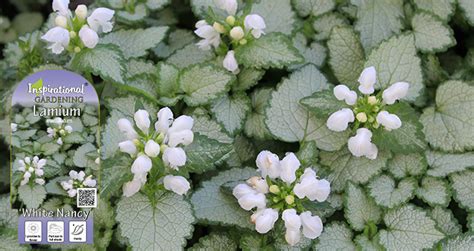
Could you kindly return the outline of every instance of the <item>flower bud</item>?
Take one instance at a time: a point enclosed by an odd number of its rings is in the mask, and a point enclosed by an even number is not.
[[[14,123],[11,123],[11,130],[12,132],[16,132],[18,128],[18,125]]]
[[[356,119],[360,122],[365,123],[367,121],[367,117],[366,113],[362,112],[360,112],[356,115]]]
[[[294,203],[295,199],[293,195],[289,195],[285,197],[285,201],[288,205],[292,205]]]
[[[226,23],[232,26],[234,25],[236,20],[234,16],[231,15],[226,18]]]
[[[160,151],[160,145],[155,142],[156,141],[150,140],[146,143],[144,151],[147,155],[152,158],[157,157],[159,155]]]
[[[234,52],[235,51],[231,50],[229,51],[228,51],[223,61],[223,67],[233,73],[236,74],[239,72],[239,66],[234,54]]]
[[[72,39],[76,38],[77,34],[75,31],[70,31],[69,34],[70,38]]]
[[[269,191],[274,194],[279,194],[280,192],[280,190],[278,186],[276,185],[272,185],[269,187]]]
[[[72,133],[73,132],[73,128],[71,126],[67,125],[67,127],[66,125],[64,129],[69,133]]]
[[[79,4],[75,10],[76,18],[77,16],[80,20],[84,20],[86,19],[88,10],[86,5],[82,5],[82,3],[80,6]]]
[[[374,105],[378,103],[378,101],[376,97],[374,96],[370,96],[366,99],[368,99],[368,102],[370,105]]]
[[[239,42],[240,45],[243,45],[247,44],[248,40],[247,42],[247,39],[243,38],[245,39],[241,39]]]
[[[186,193],[190,188],[190,184],[184,177],[180,176],[166,175],[163,180],[165,189],[172,191],[178,195],[182,195]]]
[[[66,17],[61,15],[59,15],[55,18],[55,22],[56,26],[63,27],[61,28],[66,28],[66,30],[68,25],[67,23],[68,21]]]
[[[224,33],[226,32],[225,27],[221,24],[217,22],[214,22],[213,27],[218,33]]]
[[[235,40],[239,40],[243,38],[245,35],[244,31],[241,26],[237,26],[233,28],[232,28],[230,32],[230,37]]]

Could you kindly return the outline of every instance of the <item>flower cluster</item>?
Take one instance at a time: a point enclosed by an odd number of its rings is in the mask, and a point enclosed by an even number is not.
[[[327,121],[327,126],[330,130],[340,132],[346,130],[351,122],[355,121],[354,130],[357,130],[356,135],[348,139],[348,147],[350,151],[354,156],[359,157],[364,156],[370,159],[376,159],[378,152],[377,146],[371,142],[372,136],[372,130],[379,128],[381,124],[385,130],[389,131],[400,128],[402,123],[398,116],[390,113],[384,109],[387,105],[391,105],[407,95],[409,84],[405,82],[398,82],[393,84],[382,92],[382,91],[376,95],[372,95],[375,90],[374,86],[376,82],[376,71],[374,67],[368,67],[363,70],[358,80],[360,84],[358,88],[361,94],[360,98],[355,91],[351,91],[346,85],[339,85],[334,88],[333,93],[338,100],[344,100],[347,105],[353,106],[353,109],[344,108],[331,114]]]
[[[324,179],[319,179],[314,171],[309,167],[305,169],[300,168],[301,164],[297,157],[292,153],[288,153],[281,161],[277,155],[267,151],[261,151],[257,157],[256,164],[262,176],[254,176],[247,180],[247,184],[239,184],[233,190],[233,194],[238,200],[239,205],[244,209],[248,211],[256,208],[251,217],[251,221],[255,224],[256,232],[263,234],[269,232],[277,221],[279,216],[279,211],[283,212],[281,217],[285,224],[286,231],[285,238],[290,245],[295,245],[300,241],[301,235],[301,227],[303,235],[307,238],[314,239],[321,234],[323,226],[320,217],[312,215],[310,211],[305,210],[304,203],[309,201],[311,202],[315,201],[322,202],[328,198],[330,191],[330,183]]]
[[[60,183],[63,189],[67,191],[69,197],[73,197],[76,196],[78,187],[79,188],[83,188],[88,187],[92,188],[96,186],[97,182],[94,180],[92,175],[85,177],[86,175],[83,170],[78,173],[77,171],[71,170],[69,173],[70,179],[67,181],[63,181]]]
[[[73,129],[71,125],[66,124],[66,123],[62,118],[58,117],[57,117],[53,119],[48,119],[47,118],[46,123],[49,127],[47,129],[48,137],[52,138],[52,139],[56,140],[57,144],[62,145],[63,143],[62,137],[63,137],[73,132]]]
[[[69,8],[69,0],[53,0],[52,7],[57,14],[55,21],[56,27],[52,28],[40,38],[49,43],[49,49],[51,49],[54,54],[61,54],[65,49],[70,52],[79,53],[84,47],[91,48],[95,48],[99,40],[98,34],[102,32],[107,33],[111,31],[113,27],[111,20],[114,14],[114,11],[107,8],[96,8],[88,17],[88,10],[86,5],[78,5],[75,11],[75,15],[74,18]]]
[[[223,67],[235,74],[239,73],[239,66],[234,54],[234,49],[240,45],[244,45],[253,39],[257,39],[261,37],[266,27],[265,21],[261,16],[254,14],[236,16],[238,5],[237,0],[217,0],[216,3],[217,7],[225,11],[228,15],[225,19],[214,16],[209,17],[208,20],[212,20],[211,24],[204,20],[198,21],[195,26],[196,27],[195,34],[202,38],[202,40],[196,44],[203,50],[210,50],[213,46],[218,54],[226,55],[223,61]]]
[[[122,118],[117,123],[119,130],[127,136],[127,140],[119,143],[119,150],[128,154],[135,159],[130,170],[134,175],[133,180],[126,183],[123,188],[124,196],[128,197],[138,192],[147,181],[147,176],[153,165],[153,161],[161,156],[161,160],[164,165],[172,170],[178,170],[178,168],[185,165],[187,159],[185,151],[181,146],[185,146],[193,143],[194,135],[192,129],[194,121],[190,116],[183,115],[175,119],[171,110],[167,107],[160,109],[157,115],[158,121],[155,123],[154,130],[150,128],[150,116],[146,110],[139,110],[134,114],[134,118],[136,129],[128,119]],[[163,180],[165,188],[181,195],[186,193],[190,189],[190,184],[184,177],[168,175]]]
[[[18,161],[19,165],[18,170],[23,173],[23,178],[20,185],[22,186],[28,184],[31,179],[35,183],[40,185],[44,185],[45,181],[42,177],[44,173],[43,167],[46,165],[47,161],[46,159],[39,159],[39,157],[38,156],[34,156],[32,160],[30,157],[27,157],[22,160]]]

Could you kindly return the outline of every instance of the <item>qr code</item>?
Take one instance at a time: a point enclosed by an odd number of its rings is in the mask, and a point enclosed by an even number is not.
[[[77,207],[80,208],[96,208],[97,206],[97,189],[95,188],[78,188],[77,191]]]

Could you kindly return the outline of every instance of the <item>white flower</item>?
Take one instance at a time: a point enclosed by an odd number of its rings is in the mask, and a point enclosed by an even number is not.
[[[52,138],[54,137],[56,133],[54,129],[49,127],[47,129],[48,137]]]
[[[43,176],[44,172],[44,170],[42,169],[38,169],[40,168],[34,170],[36,176],[39,177]]]
[[[237,62],[235,58],[234,52],[233,50],[229,50],[226,55],[223,61],[223,67],[228,70],[234,74],[238,74],[239,72],[239,67]]]
[[[80,29],[79,34],[79,36],[85,47],[86,46],[88,48],[95,48],[99,40],[98,34],[93,30],[88,27],[90,26],[85,25]]]
[[[338,85],[333,89],[333,93],[335,97],[339,100],[343,100],[349,105],[355,105],[357,100],[357,94],[356,92],[351,90],[345,85]]]
[[[394,102],[406,96],[408,92],[409,86],[409,84],[405,82],[398,82],[391,85],[391,86],[384,90],[382,94],[383,102],[390,105],[396,103]]]
[[[59,15],[57,17],[56,15],[55,21],[55,25],[60,27],[68,29],[67,28],[68,24],[68,20],[65,16]]]
[[[81,4],[76,7],[75,12],[76,15],[79,19],[84,20],[86,19],[88,10],[86,5]]]
[[[397,129],[401,127],[402,123],[400,119],[397,115],[391,114],[389,112],[385,111],[380,111],[382,112],[379,112],[376,118],[376,120],[379,124],[383,125],[386,130],[389,131],[394,130],[392,129]]]
[[[160,145],[153,140],[150,140],[146,143],[144,151],[149,157],[153,158],[158,156],[160,152]]]
[[[217,48],[221,42],[220,33],[213,28],[214,27],[207,24],[205,25],[201,25],[193,32],[197,35],[203,39],[199,42],[197,44],[200,49],[206,50],[210,50],[212,45],[215,48]]]
[[[138,135],[134,128],[132,124],[128,119],[122,118],[117,121],[117,125],[120,131],[125,134],[128,139],[130,140],[137,139],[138,137]]]
[[[256,207],[259,208],[264,208],[266,204],[266,198],[264,194],[260,193],[255,193],[253,194],[248,194],[244,196],[241,197],[238,201],[239,204],[243,209],[248,211]]]
[[[316,200],[319,202],[323,202],[328,198],[330,191],[330,184],[327,180],[323,179],[321,180],[317,179],[316,173],[310,168],[306,168],[304,173],[300,178],[300,182],[295,185],[293,191],[298,198],[302,199],[305,197],[312,201]]]
[[[266,27],[266,25],[264,19],[260,16],[256,14],[246,15],[244,22],[245,27],[248,32],[250,30],[253,36],[258,39],[265,32],[263,31]]]
[[[51,29],[46,33],[46,34],[41,37],[41,39],[49,43],[48,49],[51,49],[54,54],[59,54],[63,52],[66,47],[68,47],[70,40],[69,34],[68,30],[61,27],[55,27]]]
[[[283,219],[285,223],[285,227],[288,229],[299,230],[301,226],[301,220],[297,213],[295,209],[287,209],[283,211],[282,215],[282,219]]]
[[[263,178],[264,177],[268,176],[271,178],[278,178],[280,175],[280,161],[277,155],[272,153],[268,151],[263,151],[258,154],[256,161],[256,164],[260,171]]]
[[[278,219],[278,211],[274,209],[270,208],[267,208],[262,210],[256,215],[255,219],[256,231],[259,233],[264,234],[268,232],[273,228],[275,223]]]
[[[249,194],[256,194],[257,192],[253,188],[246,184],[240,184],[233,188],[233,194],[236,199],[239,199]]]
[[[130,197],[137,193],[141,188],[142,184],[142,182],[138,179],[132,179],[134,180],[125,183],[122,188],[123,192],[123,195],[126,197]]]
[[[359,78],[358,81],[360,83],[359,87],[359,91],[364,94],[370,94],[374,92],[374,86],[376,82],[377,79],[375,67],[371,66],[364,69]]]
[[[230,15],[235,15],[237,11],[238,5],[237,0],[216,0],[214,1],[217,7],[224,10]]]
[[[57,12],[61,15],[66,17],[71,15],[71,13],[68,7],[70,2],[69,0],[53,0],[52,7],[53,11]]]
[[[344,108],[340,110],[331,114],[328,119],[326,124],[329,129],[333,131],[340,132],[341,132],[347,129],[350,122],[354,122],[355,117],[352,110],[348,108]]]
[[[186,155],[183,149],[178,147],[169,147],[164,150],[162,158],[165,165],[170,167],[173,169],[177,169],[177,168],[185,165],[186,161]]]
[[[31,173],[28,171],[24,173],[23,178],[28,179],[31,177]]]
[[[161,108],[157,114],[158,120],[155,124],[155,128],[157,132],[162,133],[166,133],[173,122],[173,114],[170,108],[167,107]]]
[[[148,112],[145,110],[138,110],[134,115],[134,119],[137,126],[140,130],[146,134],[148,134],[151,121],[150,123],[150,121]]]
[[[236,26],[231,29],[229,34],[232,39],[237,40],[241,40],[245,35],[245,33],[241,26]]]
[[[281,160],[280,165],[280,171],[281,169],[280,175],[280,179],[284,181],[288,184],[290,184],[296,180],[296,171],[300,166],[301,164],[297,157],[296,157],[294,153],[289,153]]]
[[[63,145],[63,143],[62,138],[58,138],[56,142],[57,142],[58,145]]]
[[[182,131],[187,130],[191,130],[193,126],[194,121],[192,117],[184,115],[182,115],[180,116],[172,122],[172,126],[169,129],[168,134],[172,134],[173,133]]]
[[[301,231],[299,230],[295,230],[287,228],[285,234],[285,239],[289,245],[293,246],[297,244],[300,241],[301,237]]]
[[[175,147],[180,144],[184,145],[185,146],[190,144],[193,142],[194,136],[193,132],[190,130],[185,129],[185,130],[174,132],[168,134],[168,140],[167,142],[170,147]]]
[[[209,24],[205,21],[207,20],[198,20],[200,21],[196,22],[195,27],[196,29],[206,25],[207,25]]]
[[[84,181],[83,180],[83,185],[89,187],[95,187],[97,183],[96,180],[92,179],[92,178],[91,174],[90,176],[86,177]]]
[[[252,188],[256,190],[256,192],[265,194],[268,193],[269,189],[269,187],[265,179],[261,178],[263,177],[254,176],[247,180],[247,184],[249,184]]]
[[[70,181],[63,181],[60,183],[64,190],[69,190],[73,188],[73,180],[68,180]]]
[[[69,173],[69,175],[72,179],[81,181],[82,182],[84,180],[85,174],[83,171],[81,171],[78,173],[77,171],[71,170]]]
[[[148,156],[144,155],[141,155],[137,157],[133,163],[131,168],[131,172],[134,174],[143,173],[147,173],[151,170],[152,166],[152,162],[151,160]]]
[[[372,133],[368,129],[364,128],[359,128],[355,136],[349,138],[348,143],[348,147],[350,151],[354,156],[359,157],[364,156],[370,159],[376,159],[378,151],[377,146],[371,142]]]
[[[92,13],[87,19],[87,22],[91,28],[95,31],[99,33],[102,32],[107,33],[111,31],[112,31],[113,25],[111,21],[115,12],[113,10],[106,8],[96,8]]]
[[[121,152],[127,153],[132,156],[133,156],[137,153],[137,149],[136,146],[133,141],[129,140],[121,142],[118,145]]]
[[[166,175],[163,180],[165,189],[172,191],[178,195],[182,195],[186,193],[190,188],[190,184],[184,177],[180,176]]]
[[[11,130],[12,132],[16,132],[18,128],[18,125],[14,123],[11,123]]]
[[[75,189],[71,189],[67,191],[67,192],[70,198],[71,197],[75,197],[77,193],[77,190]]]
[[[300,217],[302,222],[303,228],[303,235],[308,238],[310,239],[314,239],[321,235],[323,229],[323,225],[321,220],[320,217],[311,215],[311,212],[307,211],[302,213],[301,213]]]
[[[68,125],[63,128],[69,133],[72,133],[73,131],[73,130],[72,126]]]

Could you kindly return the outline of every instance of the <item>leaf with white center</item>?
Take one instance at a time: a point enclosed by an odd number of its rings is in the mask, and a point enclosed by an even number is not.
[[[351,0],[351,3],[357,6],[357,20],[355,24],[355,29],[360,32],[362,44],[366,52],[368,52],[382,41],[400,32],[403,27],[402,20],[404,18],[403,5],[403,0]]]
[[[465,208],[469,210],[474,210],[474,181],[473,183],[474,177],[474,170],[467,170],[462,172],[461,172],[450,175],[451,183],[452,187],[454,191],[454,197],[461,207]]]
[[[146,2],[146,6],[151,10],[158,10],[162,8],[164,6],[170,3],[170,0],[147,0]]]
[[[13,234],[8,233],[8,231],[3,231],[5,232],[0,235],[0,241],[2,250],[15,251],[24,251],[31,250],[29,245],[20,245],[18,241],[18,238],[16,232]]]
[[[357,81],[364,67],[365,55],[358,36],[351,27],[344,26],[346,27],[335,27],[331,32],[327,44],[329,51],[329,64],[339,82],[354,88],[358,86],[358,82]]]
[[[372,238],[371,240],[365,235],[363,234],[359,234],[354,240],[354,241],[356,244],[358,249],[356,250],[373,251],[378,251],[383,249],[383,247],[379,244],[377,239],[376,238]]]
[[[280,0],[276,1],[261,1],[256,3],[252,5],[252,9],[251,13],[260,15],[265,21],[266,27],[263,31],[268,34],[272,32],[279,32],[283,33],[287,35],[291,35],[295,25],[296,21],[296,16],[291,7],[290,0]]]
[[[202,115],[195,115],[197,116],[193,116],[194,122],[193,131],[202,135],[206,136],[211,139],[214,139],[222,143],[230,144],[233,143],[233,140],[222,127],[221,125],[214,120],[211,120],[208,116]]]
[[[417,153],[413,153],[409,154],[396,154],[393,158],[388,161],[387,169],[395,178],[400,179],[405,177],[422,175],[426,171],[427,167],[427,163],[426,159],[423,154]]]
[[[44,187],[44,186],[36,184],[31,187],[27,184],[27,185],[20,186],[18,189],[18,194],[21,201],[25,204],[27,208],[38,208],[44,200],[46,197],[46,191]]]
[[[424,126],[424,131],[427,141],[434,147],[444,151],[457,152],[474,149],[474,87],[464,82],[452,80],[446,82],[439,87],[436,94],[436,106],[432,107],[426,108],[420,118],[420,120]]]
[[[186,244],[186,238],[191,237],[193,229],[194,218],[191,204],[182,197],[170,192],[161,192],[156,195],[156,205],[153,207],[147,196],[138,193],[131,197],[124,197],[118,202],[116,212],[117,212],[116,219],[118,221],[122,236],[127,238],[132,247],[137,250],[175,250],[182,249]]]
[[[438,250],[449,251],[471,250],[474,250],[474,234],[472,233],[466,233],[462,235],[454,236],[451,238],[444,240],[440,243],[439,248]]]
[[[422,70],[421,67],[421,61],[417,55],[414,38],[414,36],[410,34],[406,35],[395,36],[386,41],[382,42],[379,47],[373,50],[369,56],[367,61],[364,67],[374,66],[377,72],[377,78],[376,89],[384,89],[393,84],[400,81],[408,82],[410,85],[407,96],[403,99],[408,101],[413,102],[419,97],[424,90]]]
[[[18,210],[14,209],[12,209],[12,206],[10,202],[10,198],[9,194],[5,194],[0,196],[0,226],[5,226],[9,228],[17,228],[18,226],[18,214],[19,216]]]
[[[305,98],[301,99],[300,103],[304,106],[311,112],[317,116],[325,119],[333,113],[340,110],[344,108],[351,108],[343,101],[337,100],[333,93],[332,87],[330,90],[325,90],[317,92],[310,96]]]
[[[221,186],[229,182],[244,180],[256,175],[256,169],[252,168],[235,168],[221,172],[216,176],[207,181],[204,181],[201,188],[199,188],[192,194],[191,199],[196,217],[199,221],[213,225],[238,226],[242,228],[253,229],[255,228],[250,222],[250,213],[241,208],[238,203],[236,198],[232,194],[228,194],[221,191]]]
[[[179,83],[181,90],[185,93],[184,100],[189,106],[197,106],[211,103],[214,99],[218,98],[229,91],[231,82],[232,84],[235,80],[235,76],[226,71],[225,69],[216,67],[209,64],[198,64],[185,69],[181,73],[179,79]]]
[[[260,81],[265,73],[265,71],[263,70],[259,70],[251,68],[243,68],[237,76],[237,83],[232,86],[232,90],[235,91],[245,91],[258,84],[258,81]]]
[[[455,4],[456,0],[414,0],[415,5],[418,9],[430,12],[436,15],[445,21],[448,21],[450,17],[454,14]]]
[[[335,27],[340,26],[348,25],[349,23],[347,19],[342,15],[337,13],[331,13],[333,12],[322,15],[314,20],[313,27],[314,30],[317,34],[313,37],[317,40],[327,40],[329,37],[331,32]]]
[[[211,105],[211,111],[215,116],[217,121],[223,124],[224,128],[232,135],[234,135],[240,131],[244,125],[245,119],[250,111],[251,107],[251,103],[249,97],[242,93],[238,93],[240,94],[235,94],[229,97],[227,95],[221,98],[214,101]]]
[[[428,176],[425,176],[421,182],[421,186],[416,189],[416,196],[432,206],[437,205],[447,206],[450,200],[451,195],[450,194],[448,182],[445,180]]]
[[[300,33],[296,34],[293,40],[293,44],[295,48],[297,48],[300,53],[305,59],[303,64],[299,64],[293,65],[288,68],[292,69],[296,69],[301,67],[308,63],[311,63],[319,67],[323,65],[326,59],[327,51],[326,47],[325,47],[318,42],[314,42],[309,45],[307,39],[304,34],[300,32]]]
[[[245,163],[249,161],[252,163],[255,161],[256,153],[255,147],[252,142],[251,142],[246,138],[243,136],[237,135],[234,141],[233,148],[228,157],[226,160],[226,164],[231,167],[240,167],[245,166],[244,162]]]
[[[80,132],[74,132],[67,135],[63,138],[63,142],[66,144],[74,144],[83,143],[85,139],[84,138],[81,134]]]
[[[164,38],[168,30],[168,27],[151,27],[146,29],[126,30],[121,30],[109,33],[99,40],[101,44],[114,44],[118,46],[123,52],[125,59],[127,59],[145,56],[147,54],[147,50],[157,46]]]
[[[133,174],[131,173],[132,159],[124,155],[104,160],[101,161],[101,179],[99,185],[100,197],[108,200],[113,196],[117,196],[119,197],[123,195],[122,185],[129,181],[133,180]]]
[[[73,159],[75,166],[80,167],[86,168],[87,167],[94,168],[98,168],[97,163],[96,165],[95,160],[97,158],[92,158],[87,155],[92,154],[90,153],[97,154],[97,148],[91,143],[87,143],[83,145],[82,145],[78,148],[77,149],[74,154]]]
[[[428,163],[430,167],[427,172],[428,175],[438,177],[444,177],[452,173],[463,171],[469,168],[474,167],[474,153],[470,152],[463,153],[457,154],[452,154],[434,151],[427,151],[426,156]]]
[[[237,61],[247,67],[260,69],[277,68],[283,68],[290,65],[303,62],[303,58],[298,51],[293,45],[290,39],[286,36],[277,32],[276,32],[261,36],[261,38],[251,41],[246,44],[235,49],[235,54]]]
[[[131,24],[142,23],[145,18],[148,14],[148,12],[147,8],[145,4],[137,4],[134,8],[133,12],[128,12],[130,11],[126,10],[117,11],[116,15],[116,19],[121,22],[128,24]]]
[[[435,243],[444,238],[444,234],[438,231],[435,226],[435,222],[431,218],[427,216],[426,212],[410,204],[397,209],[393,209],[387,212],[384,217],[384,221],[387,229],[382,230],[378,233],[379,241],[387,250],[419,250],[432,247]]]
[[[474,25],[474,2],[470,0],[458,0],[458,4],[462,12],[466,18],[469,23],[469,24]]]
[[[462,228],[455,217],[454,216],[451,210],[438,206],[437,206],[432,209],[431,213],[431,217],[434,221],[435,220],[437,228],[440,230],[446,235],[449,236],[454,236],[459,234],[462,233]]]
[[[456,41],[453,36],[453,32],[451,28],[443,23],[443,22],[436,17],[428,13],[421,12],[416,14],[412,17],[412,27],[414,31],[415,40],[415,44],[418,49],[423,52],[441,52],[446,50],[450,47],[455,45]]]
[[[212,232],[212,233],[199,239],[199,243],[198,243],[194,245],[189,249],[187,250],[192,251],[211,251],[216,250],[214,251],[223,250],[237,250],[237,245],[230,235],[226,233],[219,232],[215,231],[217,232]]]
[[[345,148],[335,152],[320,152],[320,162],[330,172],[327,178],[331,183],[331,190],[338,192],[343,190],[348,180],[352,181],[356,184],[364,184],[369,181],[369,179],[378,174],[382,171],[382,168],[386,166],[387,160],[391,157],[389,152],[379,152],[376,160],[371,160],[364,157],[355,157]]]
[[[376,224],[380,221],[382,213],[381,209],[379,208],[371,198],[366,195],[364,190],[350,182],[349,182],[347,186],[345,195],[344,204],[344,208],[345,216],[349,223],[353,229],[361,232],[368,223],[372,223]]]
[[[174,54],[167,58],[166,62],[174,65],[181,69],[185,68],[192,65],[205,62],[211,60],[215,57],[213,52],[210,50],[201,50],[196,44],[192,43],[192,44],[187,45],[181,49],[177,50]]]
[[[326,121],[323,119],[318,119],[301,105],[299,103],[300,100],[316,92],[323,90],[328,89],[329,85],[326,79],[314,65],[308,65],[292,73],[288,79],[284,79],[277,87],[277,89],[272,94],[269,105],[266,110],[266,118],[265,123],[272,134],[277,138],[283,141],[287,142],[310,141],[314,140],[319,148],[328,151],[338,150],[346,143],[349,132],[347,131],[341,133],[330,131],[326,126]]]
[[[156,75],[157,85],[157,91],[159,95],[159,101],[165,105],[175,105],[178,100],[179,102],[180,96],[175,94],[179,92],[178,77],[179,79],[179,69],[173,65],[165,63],[159,63],[156,70],[157,71]]]
[[[300,16],[305,17],[309,15],[316,17],[328,12],[329,12],[334,9],[336,4],[334,0],[292,0],[292,3],[295,9]]]
[[[271,134],[265,124],[265,110],[268,104],[267,102],[271,96],[272,92],[272,88],[261,88],[263,89],[258,89],[254,91],[251,95],[252,108],[252,112],[248,116],[245,122],[244,128],[245,134],[249,137],[253,137],[260,140],[267,139],[271,138]]]
[[[335,250],[344,251],[352,251],[356,249],[356,247],[352,240],[353,236],[353,232],[344,223],[340,222],[334,222],[325,226],[323,231],[321,235],[317,238],[313,247],[315,250],[322,251],[331,251]]]
[[[84,72],[90,72],[100,76],[102,79],[123,84],[124,82],[125,64],[125,60],[123,56],[122,51],[115,45],[107,44],[109,45],[98,45],[93,49],[85,49],[78,53],[74,56],[71,62],[71,67],[76,70]]]
[[[368,185],[369,191],[370,196],[374,198],[376,203],[381,206],[389,208],[393,208],[409,201],[414,195],[415,190],[417,186],[416,180],[412,178],[406,178],[397,183],[390,176],[386,175],[382,175],[372,180]]]
[[[162,41],[159,45],[152,49],[157,56],[161,58],[166,58],[172,54],[176,51],[194,42],[195,42],[195,34],[191,31],[183,29],[178,29],[171,31],[166,41]]]

